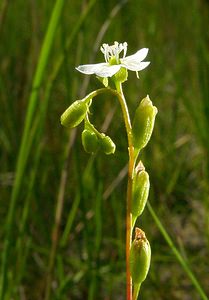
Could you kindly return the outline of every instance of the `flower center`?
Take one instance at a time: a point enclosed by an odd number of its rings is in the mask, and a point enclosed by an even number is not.
[[[100,51],[104,54],[105,60],[105,61],[111,65],[120,64],[119,54],[123,51],[123,59],[126,55],[127,49],[127,44],[126,42],[122,43],[119,43],[115,41],[114,43],[115,44],[110,46],[107,44],[103,44],[100,49],[102,50]]]

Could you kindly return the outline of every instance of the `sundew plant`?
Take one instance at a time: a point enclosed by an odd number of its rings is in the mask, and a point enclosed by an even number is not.
[[[148,95],[139,103],[132,122],[130,118],[128,106],[123,91],[122,85],[128,78],[128,71],[135,71],[138,79],[138,72],[146,68],[151,63],[144,60],[149,52],[147,48],[141,49],[132,55],[126,57],[127,49],[127,42],[122,43],[114,42],[114,45],[103,44],[101,50],[104,55],[105,61],[104,63],[81,65],[76,68],[79,72],[89,75],[94,74],[100,80],[104,87],[91,92],[87,96],[80,100],[75,101],[61,116],[61,121],[62,125],[68,128],[74,128],[84,121],[84,128],[82,134],[82,144],[86,152],[92,154],[100,152],[110,155],[115,153],[116,146],[110,137],[96,129],[91,120],[90,109],[96,96],[106,93],[111,94],[117,98],[120,104],[127,136],[129,161],[128,166],[128,177],[126,207],[126,285],[127,289],[126,300],[137,300],[142,282],[146,279],[149,270],[151,258],[151,248],[148,240],[143,230],[135,226],[135,222],[142,214],[146,204],[150,188],[149,176],[140,158],[140,151],[145,148],[151,137],[157,112],[157,108],[152,103]]]

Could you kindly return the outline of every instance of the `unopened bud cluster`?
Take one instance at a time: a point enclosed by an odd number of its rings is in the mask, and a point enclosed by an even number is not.
[[[84,148],[84,150],[88,153],[93,154],[100,150],[107,155],[112,154],[115,152],[116,147],[114,143],[109,136],[106,135],[97,131],[92,124],[86,124],[84,131],[82,133],[82,144]]]
[[[89,108],[92,102],[91,98],[86,97],[85,99],[75,101],[74,103],[69,106],[61,116],[61,124],[68,128],[73,128],[77,126],[84,120],[85,124],[84,129],[82,133],[82,144],[86,152],[91,154],[95,153],[99,150],[108,155],[115,152],[116,147],[114,143],[111,138],[103,133],[98,132],[94,126],[90,122],[88,118]]]

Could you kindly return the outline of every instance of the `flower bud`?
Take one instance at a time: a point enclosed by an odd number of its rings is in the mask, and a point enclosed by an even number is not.
[[[136,218],[140,216],[142,213],[144,209],[148,198],[150,185],[148,173],[144,170],[140,170],[140,171],[135,173],[133,180],[132,200],[131,207],[131,211],[133,216],[133,220],[135,223]]]
[[[61,116],[61,124],[66,127],[71,128],[73,128],[79,125],[83,120],[88,110],[88,103],[87,105],[86,101],[81,100],[78,100],[73,103],[73,104],[69,106]]]
[[[98,149],[98,140],[97,135],[93,132],[87,129],[84,129],[83,133],[82,131],[82,144],[84,148],[84,150],[88,153],[95,153]]]
[[[133,129],[133,143],[135,148],[139,151],[146,146],[150,139],[154,127],[155,117],[158,111],[156,107],[152,105],[152,101],[148,98],[150,97],[148,96],[142,100],[137,109],[134,118],[132,131]]]
[[[113,154],[115,151],[116,147],[114,143],[109,136],[104,135],[106,134],[101,134],[101,137],[99,139],[99,144],[101,148],[101,149],[105,154],[110,155],[108,154]]]
[[[145,280],[149,270],[151,258],[151,250],[149,242],[146,238],[145,234],[141,229],[137,228],[135,230],[135,238],[132,244],[130,254],[130,267],[132,280],[134,285],[138,285],[142,283]]]

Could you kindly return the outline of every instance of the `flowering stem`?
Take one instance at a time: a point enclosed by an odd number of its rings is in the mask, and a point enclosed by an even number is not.
[[[132,194],[133,174],[136,158],[134,151],[133,141],[132,128],[128,109],[122,88],[122,84],[119,82],[115,82],[116,90],[112,89],[108,87],[99,89],[94,91],[85,97],[86,101],[88,101],[96,96],[105,92],[109,92],[113,94],[118,97],[121,107],[123,115],[128,141],[129,162],[128,167],[128,180],[127,191],[126,214],[126,281],[127,295],[126,300],[132,300],[132,281],[130,271],[130,252],[132,240],[132,230],[133,228],[132,223],[131,204]]]
[[[86,99],[84,100],[88,101],[98,95],[106,92],[109,90],[112,90],[108,88],[109,89],[105,88],[101,88],[99,89],[98,89],[92,92],[86,96],[83,100]]]
[[[127,289],[127,300],[132,300],[132,283],[130,271],[130,251],[132,239],[132,222],[131,205],[132,193],[133,173],[135,164],[133,143],[132,128],[130,119],[128,109],[122,88],[122,84],[117,82],[116,84],[116,88],[118,93],[118,98],[122,109],[128,140],[129,159],[128,170],[128,184],[127,188],[126,219],[126,267]]]

